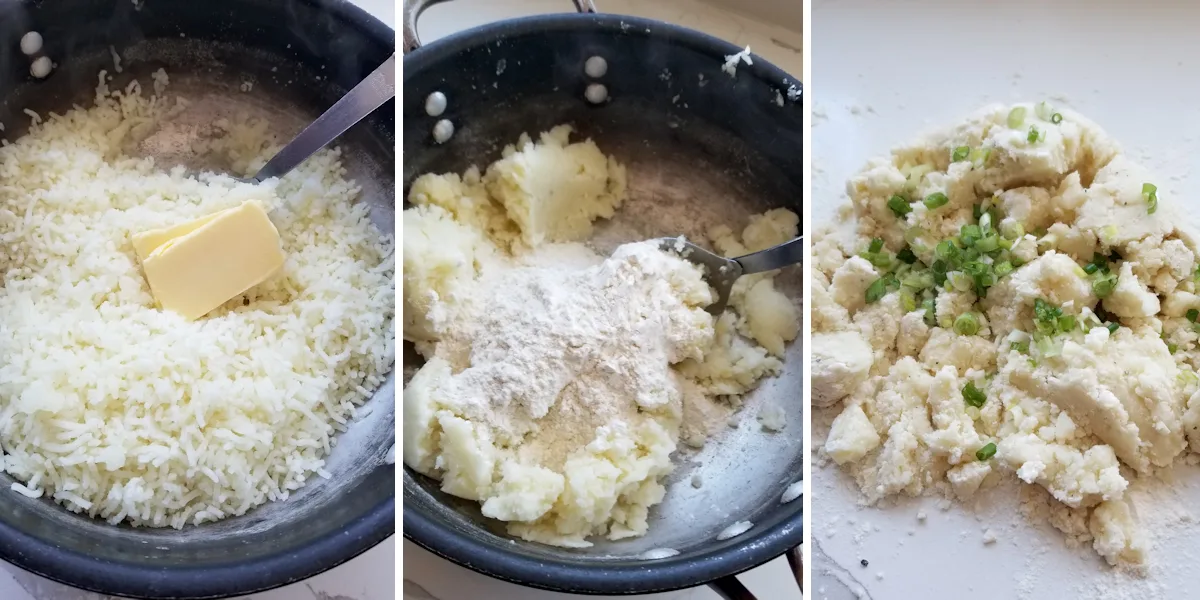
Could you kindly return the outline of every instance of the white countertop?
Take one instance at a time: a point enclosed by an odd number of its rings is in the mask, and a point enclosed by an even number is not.
[[[713,5],[691,0],[595,0],[598,10],[661,20],[697,29],[742,46],[750,45],[753,51],[797,77],[802,72],[801,33],[762,23]],[[449,563],[406,541],[404,548],[404,600],[464,600],[478,598],[493,600],[563,600],[583,597],[534,590],[498,581]],[[503,19],[533,14],[573,11],[571,0],[458,0],[431,8],[418,23],[418,33],[424,43],[463,29]],[[781,558],[741,575],[742,582],[762,600],[791,600],[801,596],[785,560]],[[649,600],[717,600],[719,596],[705,586],[675,592],[637,597]],[[726,0],[731,4],[737,4],[737,0]]]
[[[388,600],[396,598],[396,535],[362,555],[334,569],[300,583],[244,598],[248,600]],[[0,600],[108,600],[112,597],[79,591],[26,572],[6,564],[0,563]],[[358,4],[385,23],[395,27],[395,4],[390,0],[355,0]]]

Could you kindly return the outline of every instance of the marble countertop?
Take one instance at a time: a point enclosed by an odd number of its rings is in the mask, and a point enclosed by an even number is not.
[[[790,73],[802,74],[802,33],[766,24],[711,4],[692,0],[596,0],[597,10],[666,21],[700,30],[742,46],[750,45],[755,54],[761,55]],[[454,565],[406,541],[403,548],[404,565],[403,600],[463,600],[477,598],[492,600],[564,600],[583,597],[530,589],[498,581]],[[571,11],[571,0],[457,0],[430,9],[418,23],[418,32],[423,42],[427,42],[463,29],[503,19],[527,15]],[[743,583],[760,598],[767,600],[787,600],[801,597],[785,559],[780,558],[739,576]],[[662,594],[637,596],[649,600],[716,600],[720,597],[706,586]],[[727,0],[726,5],[738,5],[735,0]]]
[[[396,598],[396,537],[393,536],[366,553],[334,569],[300,583],[247,597],[240,600],[388,600]],[[0,568],[0,600],[111,600],[109,596],[80,591],[3,564]],[[355,0],[357,4],[384,22],[395,27],[396,4],[391,0]]]

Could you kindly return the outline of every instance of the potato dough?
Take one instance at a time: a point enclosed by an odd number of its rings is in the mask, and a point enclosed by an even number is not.
[[[824,444],[824,452],[854,475],[868,503],[893,494],[942,490],[966,501],[990,476],[1006,476],[1043,487],[1062,510],[1075,511],[1071,529],[1094,540],[1094,549],[1112,564],[1141,565],[1148,546],[1124,498],[1130,477],[1150,477],[1191,448],[1200,451],[1200,334],[1187,311],[1198,309],[1196,251],[1153,175],[1126,157],[1098,126],[1078,114],[1043,104],[987,107],[957,125],[937,131],[871,161],[846,184],[857,227],[854,240],[827,228],[814,240],[812,374],[814,405],[830,405],[849,395]]]

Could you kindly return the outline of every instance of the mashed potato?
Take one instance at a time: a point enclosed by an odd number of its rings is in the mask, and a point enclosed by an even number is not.
[[[443,491],[481,503],[483,515],[508,522],[511,534],[547,544],[585,548],[594,534],[616,539],[645,534],[650,507],[664,499],[662,479],[672,468],[671,456],[692,415],[727,414],[733,406],[715,401],[714,395],[740,396],[780,369],[784,345],[795,338],[800,323],[796,304],[773,287],[773,273],[751,276],[740,282],[730,310],[717,321],[703,309],[713,301],[700,269],[650,242],[626,244],[605,259],[579,243],[590,236],[595,219],[612,217],[627,195],[624,167],[588,141],[570,143],[568,127],[557,127],[533,143],[526,135],[483,173],[474,168],[461,175],[422,175],[413,184],[404,216],[405,334],[427,361],[404,389],[404,464],[441,482]],[[797,236],[798,218],[786,210],[756,216],[740,237],[727,228],[714,233],[714,243],[733,256]]]

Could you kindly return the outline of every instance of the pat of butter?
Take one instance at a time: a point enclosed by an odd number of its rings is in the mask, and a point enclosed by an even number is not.
[[[236,207],[179,225],[135,234],[132,241],[153,295],[163,309],[175,312],[190,320],[198,318],[274,275],[281,269],[284,259],[278,232],[261,204],[256,201],[247,201]]]

